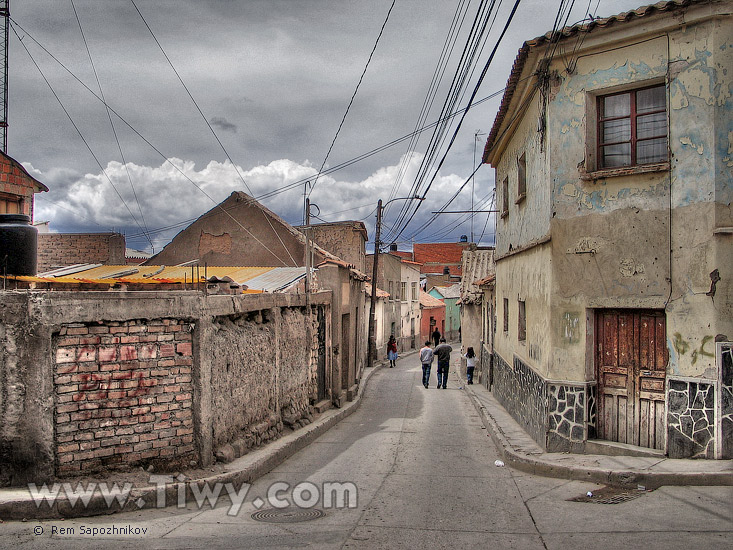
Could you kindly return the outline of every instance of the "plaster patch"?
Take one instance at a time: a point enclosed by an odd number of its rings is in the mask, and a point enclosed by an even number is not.
[[[701,155],[704,153],[704,144],[695,145],[690,137],[686,136],[679,139],[682,145],[686,145],[694,149]]]

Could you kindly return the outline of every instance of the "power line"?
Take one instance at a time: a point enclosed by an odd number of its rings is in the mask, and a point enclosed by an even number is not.
[[[334,137],[327,152],[320,169],[316,175],[315,179],[308,194],[309,197],[318,182],[319,175],[322,173],[324,167],[336,141],[359,89],[376,49],[395,4],[396,0],[392,0],[392,2],[374,45],[369,56],[355,89]]]
[[[84,31],[73,0],[70,0],[79,28],[90,62],[106,111],[109,122],[128,178],[145,230],[148,231],[148,229],[136,191],[130,174],[112,118],[108,108],[101,83],[94,63],[92,57]],[[146,235],[152,249],[154,249],[152,240]]]

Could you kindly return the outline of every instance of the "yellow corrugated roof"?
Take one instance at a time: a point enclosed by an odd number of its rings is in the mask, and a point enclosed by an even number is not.
[[[104,265],[59,277],[33,277],[27,276],[17,277],[18,280],[33,282],[90,283],[104,284],[127,283],[147,283],[151,284],[192,282],[199,278],[203,280],[204,276],[221,278],[228,277],[238,284],[245,284],[249,280],[273,270],[275,267],[246,267],[242,266],[222,267],[194,267],[192,272],[191,266],[165,266]],[[129,272],[137,269],[135,273]]]

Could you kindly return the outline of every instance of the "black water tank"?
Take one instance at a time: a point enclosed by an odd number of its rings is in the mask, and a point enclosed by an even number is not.
[[[0,214],[0,275],[28,275],[35,276],[37,271],[37,229],[31,225],[30,216],[18,214]]]

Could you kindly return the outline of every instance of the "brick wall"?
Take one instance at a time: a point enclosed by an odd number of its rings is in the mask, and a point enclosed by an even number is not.
[[[21,211],[19,213],[32,216],[33,195],[36,190],[37,185],[34,179],[29,176],[22,168],[22,166],[3,154],[0,154],[0,199],[12,199],[16,197],[20,199],[20,207]]]
[[[115,233],[63,234],[57,233],[38,234],[38,272],[41,273],[59,267],[83,263],[99,263],[107,265],[125,265],[125,239],[123,235]]]
[[[128,466],[144,462],[181,462],[196,459],[193,435],[192,336],[189,323],[173,319],[166,318],[153,320],[95,323],[91,324],[77,323],[66,325],[53,337],[54,361],[54,384],[56,396],[55,422],[57,473],[61,475],[84,473],[123,464]]]

